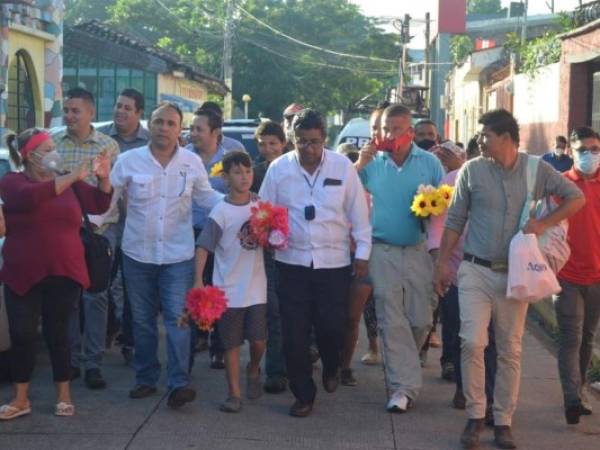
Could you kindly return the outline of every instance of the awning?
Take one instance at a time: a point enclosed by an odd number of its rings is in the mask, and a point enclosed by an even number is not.
[[[566,55],[566,62],[570,64],[576,64],[589,62],[597,59],[600,60],[600,49],[595,49],[584,52],[570,55]]]

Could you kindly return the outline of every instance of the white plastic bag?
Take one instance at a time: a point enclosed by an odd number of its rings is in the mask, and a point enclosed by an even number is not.
[[[536,234],[524,234],[520,230],[511,240],[509,251],[508,278],[506,297],[529,303],[534,303],[550,296],[558,293],[561,289],[557,279],[539,248]]]

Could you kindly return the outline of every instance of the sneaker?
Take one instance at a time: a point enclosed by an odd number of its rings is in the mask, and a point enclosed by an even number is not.
[[[377,365],[381,363],[381,358],[379,354],[369,349],[365,355],[363,355],[361,359],[361,363],[367,365]]]
[[[446,362],[442,364],[441,377],[443,379],[447,381],[454,382],[455,380],[455,371],[454,364],[450,362]]]
[[[265,392],[273,394],[280,393],[285,391],[287,387],[287,379],[284,377],[268,377],[264,384],[263,388]]]
[[[220,370],[225,368],[224,358],[223,354],[213,354],[215,355],[211,355],[210,369],[211,368]]]
[[[341,369],[340,374],[340,383],[345,386],[355,386],[357,385],[357,381],[353,375],[353,373],[352,369],[348,368],[349,369]]]
[[[220,410],[224,412],[232,413],[236,413],[241,411],[242,407],[242,402],[240,398],[238,397],[228,397],[220,406]]]
[[[89,369],[85,371],[84,379],[86,386],[90,389],[105,389],[107,384],[101,373],[100,369],[96,368],[92,368],[94,369]]]
[[[397,390],[391,397],[387,404],[386,408],[388,412],[400,413],[404,413],[412,407],[412,400],[407,396],[403,393]]]

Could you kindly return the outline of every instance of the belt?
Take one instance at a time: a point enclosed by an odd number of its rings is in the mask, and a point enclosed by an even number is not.
[[[464,260],[490,269],[495,272],[508,272],[508,264],[503,261],[491,261],[483,259],[468,253],[464,253]]]

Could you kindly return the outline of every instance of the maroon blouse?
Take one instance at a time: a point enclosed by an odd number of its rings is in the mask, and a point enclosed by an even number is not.
[[[0,273],[0,280],[6,283],[17,295],[24,295],[35,285],[49,276],[63,276],[78,282],[84,288],[89,287],[89,278],[84,257],[84,251],[80,236],[80,229],[82,222],[82,210],[73,189],[79,194],[86,211],[91,214],[102,214],[110,208],[111,196],[84,182],[78,181],[59,195],[56,195],[54,180],[43,182],[34,182],[22,173],[9,173],[0,180],[0,196],[4,203],[3,208],[6,224],[6,237],[2,251],[4,263]]]

